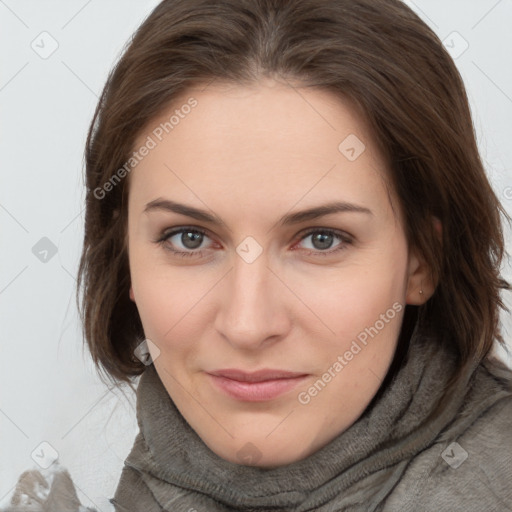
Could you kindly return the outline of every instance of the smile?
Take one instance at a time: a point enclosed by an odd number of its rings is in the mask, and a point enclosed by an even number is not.
[[[239,400],[253,402],[258,402],[271,400],[293,389],[307,378],[308,374],[302,374],[290,372],[271,370],[264,370],[252,373],[248,373],[237,370],[220,370],[222,371],[212,372],[207,374],[215,387],[232,398]]]

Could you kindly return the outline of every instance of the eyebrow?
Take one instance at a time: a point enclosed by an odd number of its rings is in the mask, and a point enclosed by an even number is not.
[[[373,216],[373,212],[367,208],[356,204],[339,201],[337,202],[332,202],[300,211],[286,214],[278,222],[278,226],[288,226],[316,219],[330,214],[346,212],[354,212],[367,214]],[[163,199],[159,198],[148,203],[143,212],[149,212],[157,210],[163,210],[172,212],[193,218],[200,221],[218,225],[226,226],[225,222],[215,214],[211,214],[207,211],[167,199]]]

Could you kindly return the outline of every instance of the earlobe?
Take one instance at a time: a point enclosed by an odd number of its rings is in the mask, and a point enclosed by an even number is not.
[[[129,295],[130,299],[134,302],[135,302],[134,294],[133,292],[133,288],[134,287],[130,286]]]
[[[406,303],[413,305],[423,305],[433,295],[436,285],[433,280],[431,272],[428,266],[422,258],[413,250],[410,255],[408,271],[408,282],[406,296]],[[438,235],[439,239],[442,245],[442,223],[437,217],[433,216],[432,221],[434,228]]]
[[[423,289],[421,281],[422,277],[422,266],[414,251],[410,255],[408,269],[408,276],[406,298],[406,304],[419,305],[423,303],[425,292]]]
[[[406,303],[413,305],[422,305],[429,299],[433,292],[433,284],[426,263],[413,252],[410,257],[408,272],[408,282],[406,296]]]

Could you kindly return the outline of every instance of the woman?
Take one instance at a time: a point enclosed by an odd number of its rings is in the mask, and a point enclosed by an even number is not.
[[[499,273],[504,247],[500,213],[509,219],[489,184],[478,153],[466,94],[458,71],[436,35],[399,0],[314,1],[257,0],[163,1],[142,24],[108,79],[90,129],[86,151],[86,205],[85,238],[79,274],[85,337],[95,363],[113,381],[128,382],[141,375],[137,391],[137,416],[140,429],[111,502],[116,511],[373,511],[506,510],[512,507],[512,372],[490,354],[494,343],[504,344],[499,327],[500,289],[510,289]]]

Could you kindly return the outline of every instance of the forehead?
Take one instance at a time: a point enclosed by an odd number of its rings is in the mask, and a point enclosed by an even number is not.
[[[151,139],[154,146],[130,174],[131,185],[149,201],[157,191],[180,189],[183,193],[212,198],[219,194],[234,198],[243,193],[246,206],[264,205],[271,198],[291,206],[300,199],[305,207],[308,200],[331,199],[335,191],[353,201],[382,202],[386,172],[384,161],[370,136],[364,121],[352,104],[325,90],[299,87],[269,80],[251,86],[217,83],[187,90],[148,124],[138,137],[135,150]]]

